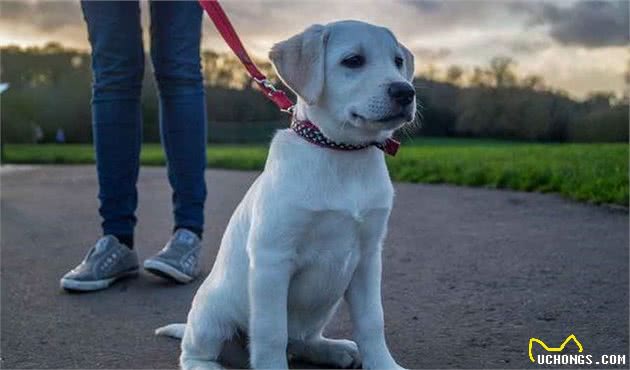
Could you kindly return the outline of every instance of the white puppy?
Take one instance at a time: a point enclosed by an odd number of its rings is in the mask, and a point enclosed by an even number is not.
[[[237,331],[248,333],[250,341],[250,360],[253,368],[287,368],[287,354],[307,361],[339,367],[359,366],[370,369],[399,368],[386,346],[381,298],[381,251],[393,199],[393,190],[382,151],[373,146],[353,151],[341,151],[314,145],[291,130],[280,130],[273,139],[264,171],[253,184],[235,211],[225,232],[213,269],[195,296],[186,324],[173,324],[157,330],[158,334],[183,337],[180,363],[183,369],[220,368],[217,360],[224,343]],[[297,94],[296,119],[313,122],[328,139],[340,143],[358,145],[383,141],[415,115],[415,94],[411,84],[414,68],[413,56],[387,29],[355,21],[342,21],[323,26],[316,25],[273,47],[270,57],[280,77]],[[321,334],[343,297],[349,304],[354,341],[329,339]]]

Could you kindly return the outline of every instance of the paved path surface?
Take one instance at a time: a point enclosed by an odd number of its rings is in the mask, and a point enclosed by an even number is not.
[[[628,213],[567,201],[555,196],[443,186],[396,184],[397,196],[385,250],[383,287],[387,337],[393,353],[402,365],[413,368],[511,368],[536,367],[526,358],[529,337],[542,338],[550,346],[558,345],[571,333],[575,333],[584,346],[585,353],[599,354],[616,353],[628,355]],[[176,368],[179,342],[151,335],[154,329],[162,324],[183,321],[198,284],[177,287],[142,273],[139,279],[122,282],[104,292],[85,294],[68,294],[58,290],[58,278],[80,260],[99,232],[94,167],[40,167],[1,173],[1,248],[1,352],[3,368]],[[143,168],[139,186],[141,191],[137,243],[141,258],[160,249],[171,228],[168,186],[163,168]],[[208,273],[229,216],[257,173],[214,171],[207,171],[209,194],[207,205],[208,226],[205,234],[204,273]],[[348,337],[351,329],[344,306],[327,331],[334,337]]]

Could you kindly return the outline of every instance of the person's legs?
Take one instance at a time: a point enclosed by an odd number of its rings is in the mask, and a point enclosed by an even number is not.
[[[81,1],[92,50],[93,84],[92,111],[93,130],[98,172],[100,206],[99,211],[102,218],[103,237],[93,246],[79,265],[64,275],[60,281],[60,287],[70,290],[92,291],[106,288],[120,278],[137,275],[138,265],[137,255],[133,249],[133,233],[136,220],[134,213],[137,205],[136,183],[138,174],[141,137],[141,120],[140,97],[144,66],[144,59],[138,2],[120,1]]]
[[[141,144],[141,106],[140,102],[141,88],[144,71],[144,55],[141,32],[139,3],[135,1],[80,1],[87,25],[90,43],[92,48],[93,88],[92,110],[94,142],[96,155],[99,186],[100,214],[103,220],[102,225],[104,235],[113,235],[129,247],[133,247],[133,234],[136,221],[137,194],[136,185],[139,168],[139,156]]]
[[[168,178],[173,190],[173,200],[175,229],[186,228],[201,237],[204,219],[203,210],[206,197],[206,187],[204,177],[206,162],[206,121],[205,98],[201,71],[200,50],[202,15],[202,9],[197,1],[152,1],[150,5],[151,13],[151,54],[160,97],[160,123],[163,145],[166,153],[168,166]]]

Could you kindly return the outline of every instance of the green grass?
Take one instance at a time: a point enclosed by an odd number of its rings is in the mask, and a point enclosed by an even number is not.
[[[536,144],[487,140],[449,139],[420,139],[403,145],[396,158],[388,158],[391,176],[396,181],[419,183],[447,183],[460,185],[558,193],[575,200],[597,203],[607,203],[628,206],[628,144]],[[13,144],[5,147],[5,163],[40,164],[87,164],[95,162],[91,145],[23,145]],[[210,145],[208,151],[208,167],[247,170],[262,170],[267,152],[267,145]],[[143,146],[141,160],[144,165],[163,165],[165,160],[161,147],[155,143]]]
[[[392,177],[395,181],[434,183],[447,183],[470,186],[481,186],[495,188],[506,188],[525,191],[554,192],[576,200],[597,203],[609,203],[628,206],[628,144],[539,144],[491,142],[486,145],[476,142],[469,145],[462,141],[444,142],[437,143],[431,140],[416,142],[411,146],[404,147],[396,158],[389,160],[389,166]]]

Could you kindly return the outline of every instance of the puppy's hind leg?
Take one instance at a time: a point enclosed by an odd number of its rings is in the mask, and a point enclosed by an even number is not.
[[[224,343],[232,337],[235,331],[234,327],[218,308],[215,305],[213,312],[203,311],[204,318],[197,317],[192,320],[190,320],[194,313],[189,316],[189,322],[196,323],[193,325],[188,324],[181,345],[180,368],[184,370],[200,370],[223,369],[223,366],[218,362],[219,356],[223,348]]]

